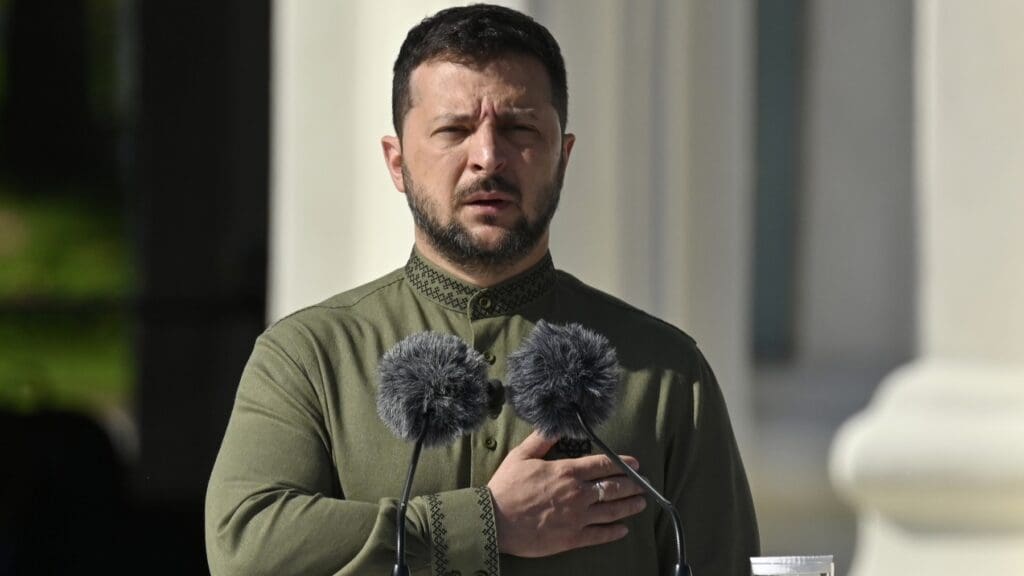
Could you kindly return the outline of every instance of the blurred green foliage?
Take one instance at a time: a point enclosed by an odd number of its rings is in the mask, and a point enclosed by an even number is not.
[[[122,312],[106,312],[95,314],[35,313],[30,315],[5,313],[0,314],[0,406],[24,412],[32,411],[43,407],[77,410],[91,410],[113,405],[125,405],[130,399],[133,377],[129,314]]]
[[[78,14],[85,32],[85,93],[68,96],[86,99],[90,138],[80,150],[85,165],[102,166],[101,170],[75,175],[60,163],[75,161],[40,147],[40,151],[61,177],[30,173],[29,177],[5,154],[0,168],[0,408],[29,411],[41,408],[88,410],[129,403],[134,380],[133,345],[135,278],[118,171],[127,167],[91,161],[93,150],[105,150],[95,158],[114,157],[115,136],[127,122],[130,62],[125,60],[130,25],[123,0],[83,0],[84,11],[66,10],[62,14]],[[27,26],[30,31],[19,38],[32,38],[31,26],[46,25],[34,17],[14,23],[12,0],[0,0],[0,108],[11,106],[9,77],[11,26]],[[24,142],[12,139],[11,131],[0,130],[5,139],[0,145],[4,150],[16,150]],[[25,111],[6,110],[8,120]],[[55,132],[54,144],[65,136]]]
[[[129,304],[134,293],[134,279],[120,212],[75,200],[72,195],[37,198],[18,197],[0,185],[0,406],[26,411],[42,407],[54,408],[87,409],[128,402],[132,386],[131,319]]]
[[[7,193],[8,187],[0,186],[0,302],[46,299],[122,298],[131,294],[132,281],[130,262],[126,247],[123,219],[120,213],[65,196],[26,198]]]

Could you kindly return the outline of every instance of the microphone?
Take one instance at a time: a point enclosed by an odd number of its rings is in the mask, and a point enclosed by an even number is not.
[[[541,320],[516,352],[507,358],[506,394],[516,413],[548,438],[590,439],[633,480],[639,484],[655,502],[671,516],[675,533],[677,561],[672,574],[676,576],[693,576],[685,560],[685,543],[681,519],[673,503],[660,494],[648,481],[629,466],[592,431],[606,420],[614,409],[620,370],[615,350],[605,337],[578,324],[554,325]]]
[[[391,576],[408,576],[410,572],[405,560],[405,517],[416,467],[422,447],[444,446],[479,427],[486,417],[492,396],[486,374],[488,365],[482,355],[456,336],[432,332],[422,332],[407,337],[396,344],[383,355],[378,368],[379,382],[377,397],[377,412],[386,425],[399,439],[416,442],[396,519],[396,561]]]

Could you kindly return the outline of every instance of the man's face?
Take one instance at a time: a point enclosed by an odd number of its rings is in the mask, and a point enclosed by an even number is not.
[[[423,240],[447,259],[466,268],[492,268],[513,264],[537,250],[546,250],[548,224],[556,209],[564,172],[573,143],[572,135],[562,135],[556,111],[551,102],[549,80],[544,67],[532,57],[511,55],[480,65],[467,65],[444,61],[428,61],[415,69],[410,78],[411,107],[405,117],[401,142],[391,136],[384,139],[385,154],[396,188],[405,193],[417,226],[417,241]]]

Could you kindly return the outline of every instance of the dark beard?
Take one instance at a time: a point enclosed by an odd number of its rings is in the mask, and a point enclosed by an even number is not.
[[[536,219],[531,221],[524,215],[504,235],[497,246],[488,249],[477,243],[468,230],[454,218],[447,224],[441,224],[430,212],[431,201],[420,192],[404,164],[402,170],[407,201],[417,227],[424,232],[430,244],[449,261],[468,271],[501,271],[520,261],[535,247],[548,228],[558,206],[564,171],[560,168],[557,175],[542,193],[540,211]],[[498,175],[457,190],[451,205],[457,208],[462,199],[481,190],[497,190],[521,199],[521,193],[516,186]],[[490,225],[494,221],[484,220]]]

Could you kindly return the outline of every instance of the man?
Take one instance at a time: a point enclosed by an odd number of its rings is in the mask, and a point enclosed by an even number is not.
[[[486,357],[492,378],[503,378],[506,360],[540,319],[559,324],[577,322],[610,338],[623,368],[617,411],[599,430],[603,438],[677,505],[684,523],[689,563],[697,575],[748,575],[748,557],[758,553],[758,536],[749,489],[718,385],[694,342],[682,332],[554,269],[548,250],[548,227],[557,205],[575,137],[565,132],[567,103],[565,71],[559,47],[548,31],[525,15],[502,7],[479,5],[441,11],[409,31],[394,67],[393,114],[396,135],[382,139],[385,161],[396,188],[406,196],[416,224],[414,252],[404,268],[279,321],[258,339],[239,386],[234,410],[210,483],[207,501],[207,548],[213,574],[386,574],[393,563],[396,507],[412,447],[392,436],[375,414],[376,370],[382,354],[407,335],[428,330],[456,334]],[[468,574],[541,575],[664,574],[676,561],[671,519],[656,506],[647,507],[638,487],[586,443],[543,438],[505,406],[500,414],[452,446],[423,451],[406,520],[408,562],[415,574]]]

